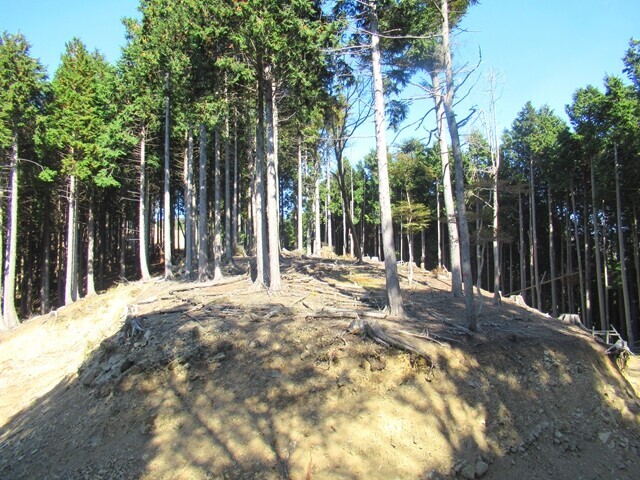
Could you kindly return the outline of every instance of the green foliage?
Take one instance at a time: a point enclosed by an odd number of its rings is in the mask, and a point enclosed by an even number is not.
[[[403,200],[397,203],[392,206],[392,213],[395,220],[404,227],[405,230],[410,234],[422,231],[428,227],[433,215],[432,211],[425,205],[421,203],[412,203]]]

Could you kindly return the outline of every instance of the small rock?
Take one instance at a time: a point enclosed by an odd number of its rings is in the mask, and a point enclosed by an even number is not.
[[[467,480],[474,480],[475,478],[476,470],[475,466],[469,464],[465,466],[464,466],[460,472],[461,477]]]
[[[487,472],[489,468],[489,465],[483,461],[479,459],[476,463],[475,468],[475,472],[476,478],[482,478]]]
[[[600,440],[603,444],[607,444],[611,436],[611,432],[600,432],[598,436]]]

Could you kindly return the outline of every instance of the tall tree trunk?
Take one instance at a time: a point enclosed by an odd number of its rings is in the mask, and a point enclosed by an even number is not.
[[[11,183],[9,213],[7,239],[7,256],[5,260],[3,286],[4,284],[3,297],[2,326],[0,329],[5,330],[13,328],[18,325],[18,319],[15,307],[15,293],[16,271],[18,224],[18,197],[19,193],[18,154],[18,133],[14,132],[12,141],[10,159],[10,175]],[[0,250],[2,245],[0,242]]]
[[[601,247],[599,222],[597,213],[596,200],[595,175],[594,166],[594,159],[590,158],[591,189],[592,211],[592,220],[594,232],[595,253],[596,273],[596,279],[598,294],[598,300],[600,327],[605,330],[609,330],[609,321],[605,312],[605,299],[602,272]]]
[[[185,211],[185,272],[187,279],[192,279],[193,275],[193,258],[194,236],[193,213],[192,209],[193,205],[194,190],[193,165],[193,134],[192,127],[189,126],[187,134],[187,152],[185,160],[185,199],[184,203]]]
[[[142,280],[146,281],[150,278],[150,274],[148,264],[148,225],[147,218],[148,214],[147,191],[146,162],[146,126],[143,126],[140,135],[140,176],[139,193],[140,197],[139,202],[139,260]]]
[[[461,149],[457,122],[453,108],[453,103],[455,91],[450,43],[449,15],[448,10],[449,0],[441,0],[442,30],[442,47],[446,81],[445,85],[444,106],[446,118],[452,145],[452,152],[454,157],[456,208],[459,231],[462,266],[462,276],[464,287],[464,291],[467,321],[467,326],[472,332],[477,329],[470,254],[469,233],[466,214],[464,187],[463,155]]]
[[[524,219],[523,208],[522,191],[518,191],[518,196],[519,229],[519,260],[520,282],[520,293],[526,302],[526,273],[525,250],[525,238]]]
[[[633,320],[631,314],[630,296],[627,276],[626,259],[622,221],[622,211],[619,173],[620,167],[618,155],[617,145],[614,143],[615,169],[616,207],[617,226],[621,276],[625,320],[627,339],[630,345],[634,345],[634,329]]]
[[[267,234],[266,205],[264,179],[264,173],[265,151],[264,143],[265,133],[264,118],[265,114],[264,101],[264,83],[261,75],[258,81],[258,119],[256,131],[256,157],[254,194],[255,216],[255,237],[257,268],[257,276],[254,285],[257,289],[268,285],[268,269]]]
[[[380,39],[378,33],[378,21],[376,9],[374,4],[371,14],[371,40],[372,68],[374,95],[374,111],[376,146],[379,184],[379,201],[380,207],[386,280],[386,285],[388,304],[391,315],[400,317],[405,315],[398,277],[393,232],[388,170],[385,113],[385,107],[381,61]]]
[[[558,302],[556,276],[556,259],[554,241],[553,216],[552,197],[551,189],[549,186],[547,190],[548,202],[548,211],[549,233],[549,246],[550,276],[552,304],[552,316],[558,318]]]
[[[580,242],[580,238],[575,199],[575,192],[572,184],[571,186],[571,192],[572,214],[577,257],[578,265],[579,281],[581,313],[583,323],[586,317],[585,285],[584,283],[582,258]]]
[[[327,245],[330,251],[333,251],[333,229],[332,224],[331,201],[331,185],[330,158],[327,154],[326,171],[326,199],[325,203],[326,225],[326,235]]]
[[[40,297],[40,313],[43,315],[50,311],[50,277],[51,263],[50,259],[51,239],[51,222],[44,221],[42,224],[42,247],[41,270]],[[49,202],[46,198],[44,206],[45,211],[48,211]]]
[[[222,250],[221,239],[221,208],[220,204],[221,196],[220,173],[220,157],[221,153],[220,136],[220,129],[216,126],[214,133],[214,230],[213,247],[214,269],[214,280],[218,280],[222,278],[221,263]]]
[[[298,165],[297,190],[297,250],[302,251],[304,246],[303,243],[303,177],[302,154],[302,140],[301,133],[298,131],[297,146]]]
[[[437,266],[438,268],[442,267],[443,263],[442,241],[441,226],[441,209],[439,187],[439,182],[436,182],[436,215],[437,221],[436,225],[437,231]],[[423,249],[423,257],[426,257],[425,234],[423,229],[422,235]],[[423,264],[423,268],[425,268],[425,258],[422,259]]]
[[[165,269],[164,278],[168,280],[173,278],[172,265],[172,237],[171,220],[172,216],[170,186],[170,107],[169,84],[169,74],[167,73],[165,77],[165,115],[164,148],[164,213],[164,263]]]
[[[638,222],[637,209],[634,201],[633,208],[633,227],[632,232],[633,246],[634,264],[636,276],[636,280],[637,296],[638,301],[640,302],[640,251],[638,227]]]
[[[238,162],[238,124],[235,109],[234,112],[234,150],[233,161],[234,165],[233,170],[233,199],[232,206],[233,204],[232,215],[232,249],[234,254],[238,244],[239,232],[240,234],[239,227],[241,223],[240,218],[240,211],[239,204],[240,200],[239,187]]]
[[[95,245],[94,247],[95,239],[95,224],[93,200],[93,196],[91,194],[88,203],[87,235],[87,271],[86,280],[87,296],[92,296],[96,294],[94,278],[94,259]]]
[[[209,238],[207,224],[207,150],[207,136],[205,124],[200,124],[199,145],[199,190],[198,213],[198,233],[199,237],[198,246],[198,279],[202,282],[208,280],[208,274],[207,270],[208,262],[208,240]]]
[[[321,251],[321,232],[320,209],[320,166],[319,155],[316,153],[314,169],[315,170],[314,181],[314,196],[313,200],[314,212],[314,241],[313,254],[320,257]]]
[[[224,234],[225,246],[225,262],[231,262],[233,255],[231,233],[231,189],[230,166],[231,161],[230,148],[230,128],[228,114],[225,118],[225,122],[224,126],[225,130],[224,140],[225,160],[225,190],[224,194],[225,200],[225,230]]]
[[[268,228],[269,274],[270,279],[269,286],[270,291],[277,291],[281,289],[280,260],[279,210],[278,205],[278,172],[277,143],[275,127],[277,120],[274,109],[276,90],[276,85],[270,66],[265,66],[266,104],[266,128],[267,150],[267,204]]]
[[[583,229],[585,233],[584,236],[584,252],[585,274],[585,304],[586,308],[585,313],[585,325],[588,329],[592,327],[592,315],[591,292],[591,271],[590,236],[586,233],[589,231],[588,226],[588,210],[586,194],[586,184],[585,186],[585,191],[583,207]]]
[[[449,150],[445,135],[445,121],[446,115],[444,105],[443,96],[439,93],[441,89],[441,83],[437,71],[430,72],[434,93],[438,138],[440,150],[441,165],[443,188],[443,192],[447,222],[451,268],[452,286],[452,293],[454,297],[462,296],[462,281],[461,266],[460,243],[453,193],[451,178],[451,166],[449,158]]]
[[[76,217],[77,213],[77,192],[76,179],[75,175],[70,175],[69,180],[69,196],[67,222],[67,238],[66,242],[67,248],[66,271],[65,290],[65,306],[76,301],[75,288],[74,289],[76,266],[76,257],[77,253],[75,249],[77,242],[77,221]]]
[[[536,209],[535,196],[534,169],[533,156],[530,159],[529,185],[530,193],[530,208],[531,230],[531,244],[530,248],[531,254],[531,260],[533,264],[533,273],[536,296],[536,308],[542,309],[541,290],[539,270],[537,233]]]

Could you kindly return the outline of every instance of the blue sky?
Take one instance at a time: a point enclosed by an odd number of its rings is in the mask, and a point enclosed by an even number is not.
[[[497,107],[499,129],[509,127],[518,112],[529,99],[537,107],[546,103],[564,117],[564,105],[570,102],[572,93],[578,88],[591,84],[601,87],[605,74],[622,75],[622,58],[631,37],[640,38],[640,0],[481,0],[480,4],[471,8],[462,25],[466,32],[456,37],[456,61],[477,63],[479,47],[482,51],[482,64],[476,78],[475,87],[466,104],[460,106],[459,116],[465,116],[469,105],[483,106],[486,102],[484,74],[490,67],[499,74],[502,94]],[[123,16],[137,16],[138,0],[0,0],[0,30],[23,33],[32,45],[32,54],[42,60],[52,76],[66,42],[76,35],[91,49],[98,49],[111,61],[116,61],[124,41],[124,29],[120,21]],[[352,159],[358,159],[373,146],[373,140],[359,139],[353,141],[347,152]],[[414,106],[412,115],[431,107],[430,102],[424,100]],[[407,129],[402,136],[423,136],[424,132]],[[390,131],[389,140],[395,136]]]

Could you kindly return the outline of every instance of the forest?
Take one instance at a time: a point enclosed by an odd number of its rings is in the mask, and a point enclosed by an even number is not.
[[[502,296],[521,295],[528,305],[550,314],[577,313],[587,328],[619,330],[632,346],[637,337],[640,306],[640,187],[636,177],[640,162],[640,40],[631,39],[627,51],[619,52],[628,78],[605,77],[602,85],[578,85],[566,108],[569,124],[547,106],[524,105],[510,127],[501,132],[496,128],[497,83],[490,77],[491,102],[471,118],[456,110],[470,74],[457,66],[452,38],[468,8],[483,8],[473,0],[291,0],[140,0],[140,19],[125,19],[126,45],[115,65],[76,38],[70,39],[52,78],[31,54],[29,40],[19,33],[4,32],[0,40],[0,190],[2,319],[0,329],[10,329],[32,316],[45,313],[128,280],[159,278],[198,282],[222,279],[221,265],[251,256],[253,287],[276,293],[281,288],[280,257],[284,250],[304,255],[384,260],[388,309],[394,317],[405,314],[396,265],[401,261],[425,269],[445,269],[451,273],[453,296],[465,297],[467,328],[476,329],[478,289],[493,291],[496,304]],[[411,138],[390,149],[387,138],[406,119],[408,106],[399,95],[410,83],[419,85],[428,101],[422,107],[432,135],[427,139]],[[347,146],[356,140],[358,129],[373,116],[376,138],[365,158],[347,158]]]

